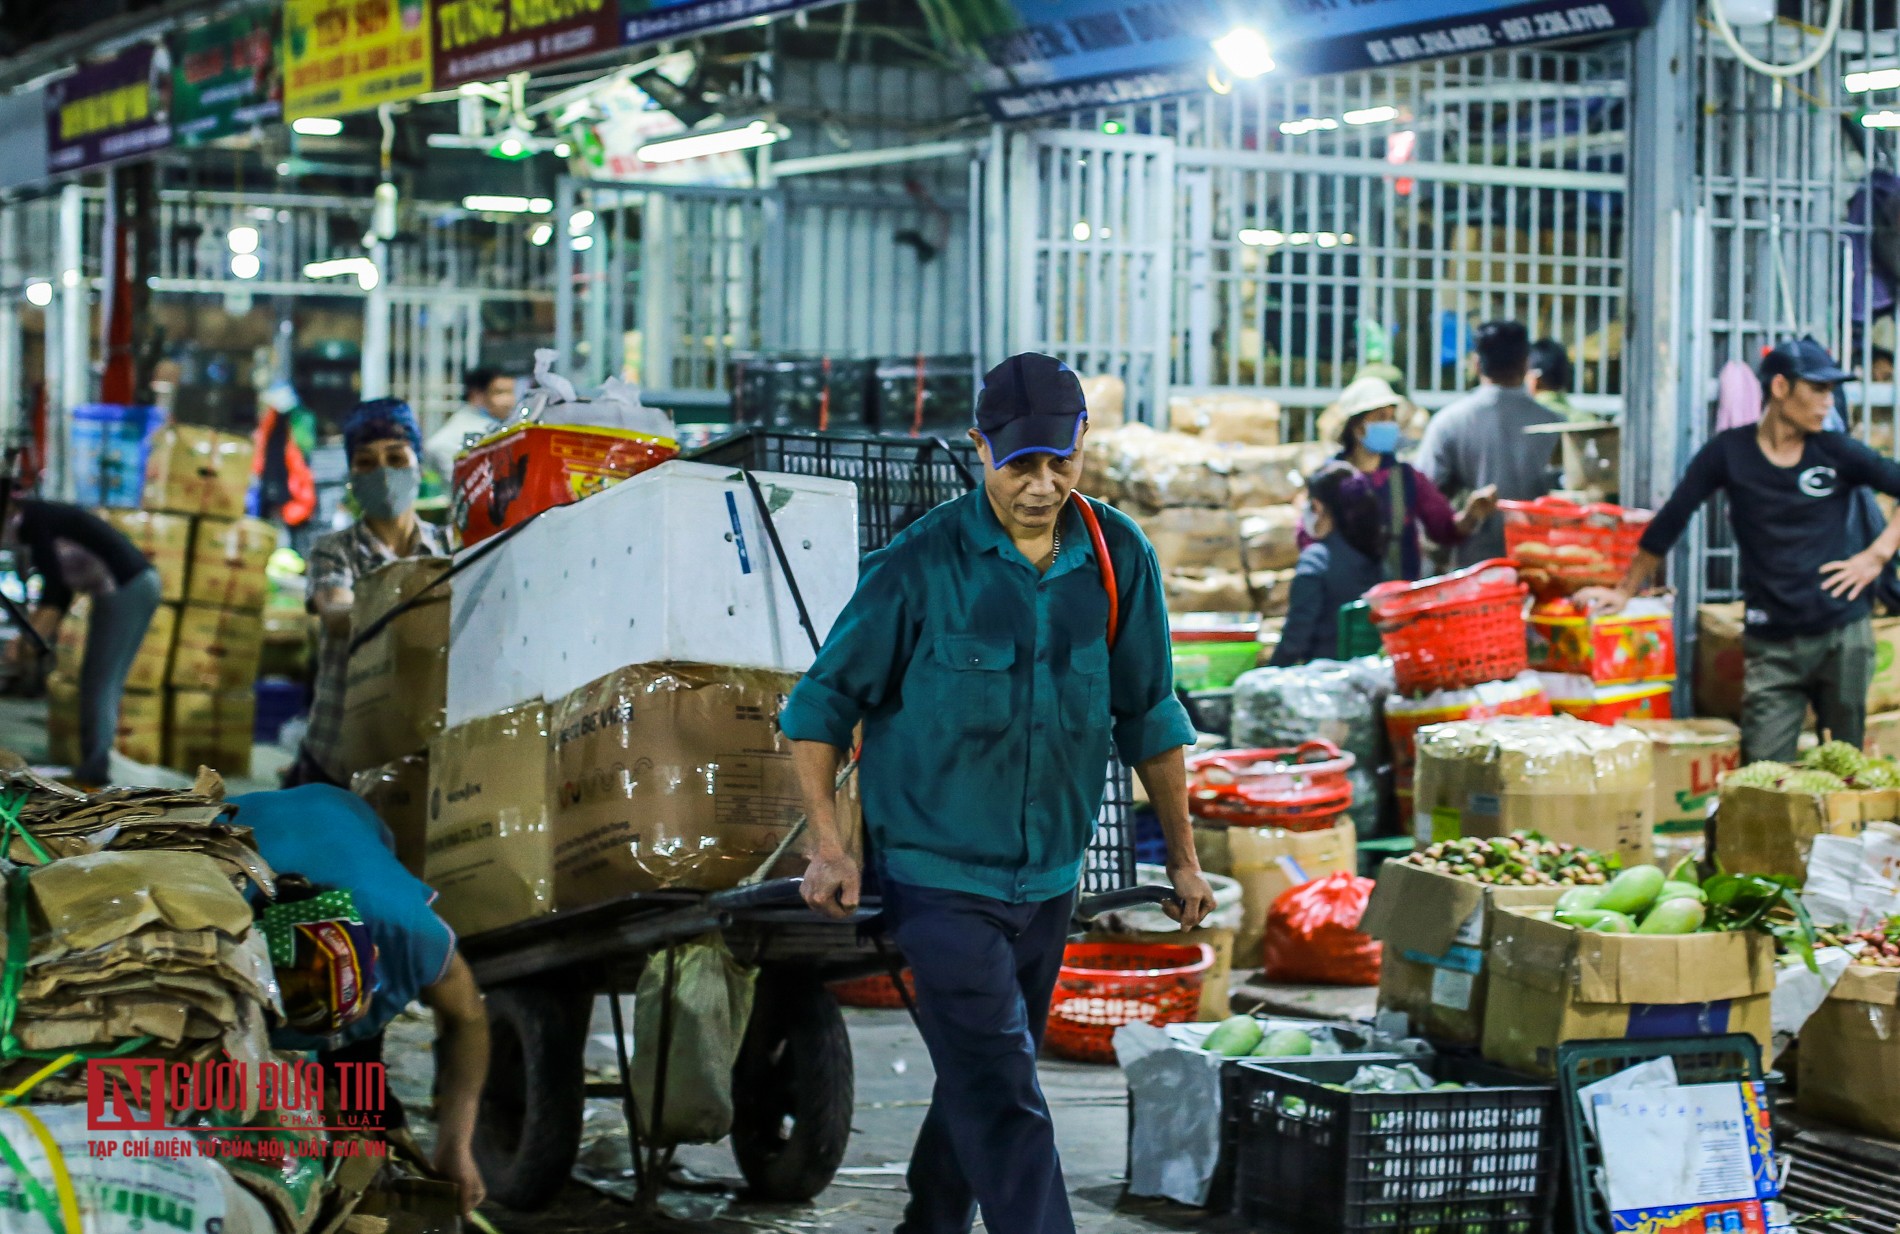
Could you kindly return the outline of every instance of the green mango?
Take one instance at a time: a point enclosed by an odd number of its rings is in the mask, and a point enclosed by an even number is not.
[[[1685,898],[1662,901],[1646,915],[1635,932],[1650,935],[1675,935],[1693,933],[1699,928],[1705,917],[1705,906],[1697,900]]]
[[[1635,922],[1628,915],[1610,910],[1593,909],[1589,910],[1575,910],[1556,914],[1555,918],[1558,922],[1577,928],[1606,933],[1632,933],[1635,929]]]
[[[1260,1021],[1248,1015],[1237,1015],[1229,1018],[1216,1027],[1203,1042],[1202,1048],[1209,1052],[1229,1057],[1247,1057],[1259,1045],[1265,1034]]]
[[[1653,865],[1638,865],[1624,870],[1613,878],[1604,888],[1604,892],[1595,907],[1632,916],[1639,915],[1654,903],[1666,880],[1663,870]]]
[[[1690,899],[1700,902],[1706,902],[1706,893],[1697,885],[1666,880],[1651,909],[1673,899]]]
[[[1579,885],[1565,891],[1556,902],[1555,910],[1560,913],[1569,911],[1596,909],[1605,889],[1603,885]]]
[[[1266,1035],[1252,1053],[1252,1057],[1298,1057],[1312,1054],[1314,1044],[1310,1035],[1300,1029],[1281,1029]]]

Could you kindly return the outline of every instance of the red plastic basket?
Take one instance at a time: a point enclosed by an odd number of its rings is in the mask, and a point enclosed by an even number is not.
[[[1525,590],[1511,561],[1494,559],[1448,575],[1413,582],[1395,581],[1374,586],[1365,596],[1393,667],[1398,691],[1415,694],[1442,689],[1457,689],[1514,677],[1528,669]]]
[[[864,977],[828,983],[828,988],[841,1006],[874,1009],[902,1009],[905,1005],[889,975],[885,973],[876,973]],[[901,978],[914,1003],[916,996],[914,979],[910,970],[906,968],[902,971]]]
[[[1081,1062],[1114,1063],[1112,1036],[1116,1027],[1131,1023],[1164,1024],[1190,1022],[1199,1013],[1201,985],[1215,958],[1213,949],[1205,944],[1189,945],[1106,942],[1069,943],[1052,998],[1045,1038],[1047,1048],[1060,1057]]]
[[[1232,826],[1281,828],[1295,832],[1329,829],[1354,802],[1348,773],[1355,764],[1354,756],[1323,740],[1314,740],[1294,748],[1217,751],[1195,756],[1188,760],[1190,809],[1196,816]]]
[[[1654,513],[1607,503],[1581,505],[1551,496],[1529,501],[1500,501],[1507,555],[1519,567],[1522,579],[1540,600],[1566,595],[1586,586],[1615,586],[1624,576]]]

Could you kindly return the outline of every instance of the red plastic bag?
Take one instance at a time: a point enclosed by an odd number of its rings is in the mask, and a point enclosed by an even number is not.
[[[1357,929],[1375,882],[1342,871],[1290,888],[1277,897],[1270,908],[1265,930],[1264,967],[1268,981],[1366,986],[1379,984],[1381,943]]]

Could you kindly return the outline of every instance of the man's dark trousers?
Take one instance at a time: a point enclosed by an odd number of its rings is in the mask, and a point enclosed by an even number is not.
[[[932,1103],[913,1151],[908,1177],[910,1200],[898,1234],[969,1234],[979,1205],[989,1234],[1073,1234],[1074,1226],[1055,1144],[1052,1121],[1038,1080],[1036,1058],[1062,957],[1074,900],[1073,892],[1050,901],[1014,905],[977,895],[884,881],[883,900],[886,921],[914,976],[918,1017],[937,1077]]]

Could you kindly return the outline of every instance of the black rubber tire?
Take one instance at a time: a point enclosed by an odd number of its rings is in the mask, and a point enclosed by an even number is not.
[[[844,1020],[834,996],[810,973],[766,970],[759,980],[750,1024],[734,1070],[732,1152],[753,1197],[784,1202],[808,1202],[829,1185],[845,1155],[856,1101],[852,1051]]]
[[[515,1210],[528,1212],[546,1209],[565,1185],[579,1152],[585,1101],[584,1049],[593,1005],[592,994],[537,982],[502,986],[485,992],[490,1036],[490,1063],[472,1147],[490,1199]]]

